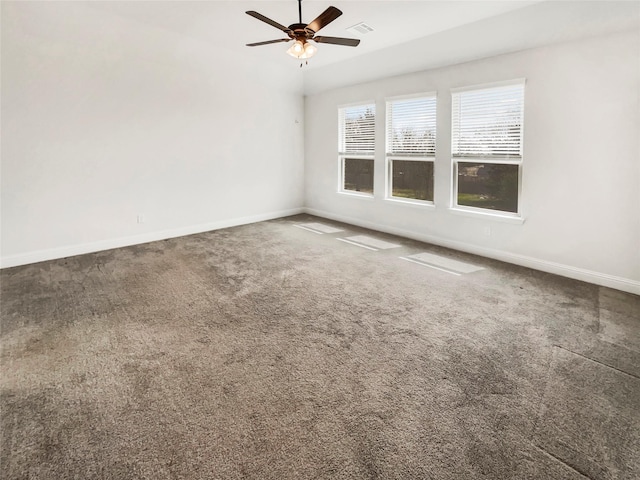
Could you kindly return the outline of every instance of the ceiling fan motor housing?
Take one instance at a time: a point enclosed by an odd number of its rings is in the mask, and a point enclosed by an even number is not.
[[[288,34],[293,39],[312,39],[316,32],[308,28],[308,24],[300,23],[289,25],[288,29],[292,32]]]

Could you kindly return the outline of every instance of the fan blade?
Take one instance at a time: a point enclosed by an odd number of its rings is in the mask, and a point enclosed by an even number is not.
[[[287,42],[291,40],[290,38],[285,38],[287,39],[281,39],[266,41],[248,44],[245,45],[250,47],[270,44],[283,42]]]
[[[359,45],[360,39],[343,38],[337,37],[318,36],[311,39],[319,43],[323,43],[334,44],[338,45],[355,47]]]
[[[321,14],[317,18],[307,25],[307,28],[317,33],[321,29],[333,21],[341,15],[342,15],[342,11],[341,11],[335,7],[330,6]]]
[[[282,25],[254,11],[246,11],[246,15],[247,14],[270,25],[275,27],[287,33],[291,31],[289,28]]]

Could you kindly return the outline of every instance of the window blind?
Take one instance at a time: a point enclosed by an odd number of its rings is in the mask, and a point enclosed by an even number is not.
[[[436,96],[431,97],[397,100],[387,102],[387,114],[386,118],[387,124],[387,153],[392,155],[409,156],[435,157],[436,115]]]
[[[522,134],[524,99],[524,83],[486,89],[457,92],[452,94],[452,152],[454,157],[498,157],[519,159],[522,154]]]
[[[342,155],[348,154],[363,155],[374,155],[375,147],[375,104],[347,107],[339,109],[339,122],[341,129],[339,151]]]

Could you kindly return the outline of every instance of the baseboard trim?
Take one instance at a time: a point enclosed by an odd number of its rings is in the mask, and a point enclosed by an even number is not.
[[[304,208],[297,208],[217,221],[209,223],[152,232],[133,236],[123,237],[88,243],[80,244],[1,257],[0,264],[1,269],[90,253],[146,243],[226,228],[279,218],[304,213]]]
[[[387,233],[457,250],[514,264],[602,286],[611,288],[634,294],[640,295],[640,282],[634,280],[593,271],[567,265],[526,256],[478,246],[462,242],[450,240],[435,236],[422,234],[398,228],[311,208],[304,208],[304,212],[312,215]]]

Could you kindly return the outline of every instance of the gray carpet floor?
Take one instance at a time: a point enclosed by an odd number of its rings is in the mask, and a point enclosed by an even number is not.
[[[304,215],[4,270],[1,274],[1,477],[7,479],[634,479],[640,478],[640,298],[626,293]],[[405,259],[424,252],[442,260],[430,266]],[[480,269],[456,275],[452,259]],[[322,234],[323,225],[342,229]],[[320,229],[298,227],[321,222]]]

